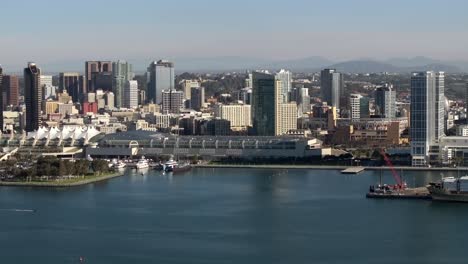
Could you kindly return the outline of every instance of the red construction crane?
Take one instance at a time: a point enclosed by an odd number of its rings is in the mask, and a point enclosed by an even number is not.
[[[395,180],[397,185],[394,187],[397,187],[399,189],[404,189],[406,188],[406,184],[404,183],[399,175],[395,169],[390,159],[387,155],[385,151],[382,149],[381,148],[380,152],[383,157],[386,164],[391,170],[393,176]]]

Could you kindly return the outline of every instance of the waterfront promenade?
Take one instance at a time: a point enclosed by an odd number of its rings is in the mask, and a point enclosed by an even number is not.
[[[21,187],[45,187],[52,188],[59,187],[63,188],[80,186],[109,180],[118,177],[123,176],[125,172],[116,172],[98,176],[90,176],[67,180],[42,181],[10,181],[12,182],[4,181],[0,181],[0,186]]]

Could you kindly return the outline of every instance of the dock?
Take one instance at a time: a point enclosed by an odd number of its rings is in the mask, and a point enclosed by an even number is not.
[[[366,169],[363,167],[350,167],[346,169],[341,171],[342,174],[358,174],[364,171]]]
[[[366,194],[367,199],[368,198],[379,199],[408,199],[427,200],[431,200],[432,198],[427,188],[425,187],[420,187],[418,188],[409,188],[402,190],[395,190],[387,192],[370,192]]]

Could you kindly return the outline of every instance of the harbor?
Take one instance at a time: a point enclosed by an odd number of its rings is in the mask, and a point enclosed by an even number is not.
[[[125,169],[125,176],[64,191],[55,189],[3,188],[0,192],[0,210],[2,219],[0,245],[7,253],[3,259],[3,263],[48,263],[53,264],[72,263],[69,256],[85,256],[89,263],[135,263],[135,256],[145,255],[139,263],[178,263],[191,263],[193,259],[209,256],[216,263],[248,263],[254,258],[256,264],[278,263],[367,263],[371,260],[385,259],[385,263],[401,263],[402,258],[417,258],[416,263],[434,263],[433,259],[463,259],[465,252],[463,248],[466,238],[459,235],[468,232],[468,227],[463,223],[468,211],[458,204],[445,204],[427,201],[365,199],[365,193],[370,185],[379,181],[379,172],[367,170],[358,175],[344,175],[338,170],[294,170],[227,168],[197,168],[177,176],[147,169],[143,177],[137,170]],[[405,179],[410,186],[424,186],[441,178],[438,172],[405,171]],[[421,245],[395,256],[398,245]],[[253,254],[245,240],[254,241],[262,250]],[[24,241],[34,241],[35,246],[28,249],[31,256],[24,256]],[[376,233],[391,240],[384,245],[375,242]],[[388,173],[383,173],[381,181],[390,183],[393,177]],[[347,256],[331,259],[337,247],[341,254]],[[443,239],[449,236],[458,237],[456,241],[448,242]],[[34,209],[35,213],[24,212],[10,209]],[[354,255],[359,248],[367,248],[365,253]],[[444,233],[430,232],[444,226]],[[395,230],[404,230],[401,234],[395,236]],[[267,236],[274,229],[275,236]],[[230,261],[224,261],[228,252]],[[351,209],[353,217],[347,217]],[[448,172],[446,176],[457,176]]]

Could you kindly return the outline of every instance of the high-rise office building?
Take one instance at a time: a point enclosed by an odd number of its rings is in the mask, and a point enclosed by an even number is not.
[[[19,79],[17,76],[11,75],[4,75],[3,78],[3,83],[2,88],[3,92],[6,96],[6,100],[2,100],[2,101],[6,101],[6,105],[12,106],[14,107],[18,106],[19,102]]]
[[[245,79],[245,88],[252,88],[253,86],[252,75],[250,72],[248,75],[248,78]]]
[[[93,92],[99,88],[100,88],[104,89],[108,87],[96,87],[96,80],[97,76],[101,73],[108,73],[108,74],[112,73],[112,62],[108,61],[87,61],[85,64],[86,89],[88,90],[82,92],[86,93],[89,92]]]
[[[148,78],[147,96],[148,100],[158,104],[162,104],[162,96],[163,90],[175,90],[175,77],[174,64],[166,60],[159,60],[159,61],[151,63],[148,68],[148,72],[149,80]]]
[[[282,81],[276,79],[276,76],[267,72],[254,72],[252,75],[252,114],[252,118],[253,132],[259,136],[274,136],[283,134],[292,129],[297,129],[297,107],[295,103],[283,103],[284,99],[282,85]]]
[[[5,106],[4,104],[4,100],[3,96],[4,92],[3,85],[3,69],[1,65],[0,66],[0,131],[3,131],[3,111]]]
[[[252,75],[252,124],[255,135],[264,136],[275,136],[275,112],[276,108],[275,91],[276,87],[281,88],[281,82],[277,82],[274,75],[270,74],[267,72],[253,72]]]
[[[344,92],[344,87],[343,74],[339,73],[334,69],[325,69],[321,71],[321,85],[322,101],[327,102],[330,107],[334,107],[340,110],[341,104],[341,98]]]
[[[203,87],[192,87],[191,90],[191,95],[190,102],[191,108],[197,111],[200,111],[203,107],[204,101],[205,103],[205,88]]]
[[[396,93],[391,84],[386,84],[382,87],[380,87],[376,89],[375,94],[375,111],[376,115],[387,118],[394,118],[396,115]]]
[[[243,102],[245,104],[251,105],[252,92],[252,88],[244,88],[240,90],[238,96],[238,100]]]
[[[296,102],[298,111],[298,116],[302,116],[305,113],[307,113],[311,111],[311,105],[310,101],[311,101],[309,94],[309,90],[308,88],[300,87],[296,87],[291,90],[290,95],[290,102]]]
[[[198,80],[184,80],[182,86],[183,84],[183,88],[185,100],[190,100],[191,98],[191,89],[194,88],[200,87],[200,84]]]
[[[24,69],[24,90],[26,110],[26,124],[25,131],[30,132],[37,130],[39,127],[41,119],[41,104],[43,96],[42,95],[42,91],[40,83],[40,70],[35,63],[28,63],[28,67]]]
[[[422,72],[412,73],[411,80],[411,91],[410,132],[411,144],[412,166],[425,166],[429,164],[430,158],[430,146],[437,143],[444,135],[444,104],[445,100],[444,91],[444,72],[430,72]]]
[[[42,75],[41,74],[40,79],[41,86],[53,86],[53,76],[49,75]]]
[[[105,97],[106,103],[107,108],[110,109],[114,109],[115,107],[115,97],[114,93],[110,92],[107,92]]]
[[[86,82],[85,77],[78,73],[68,72],[64,72],[59,74],[59,89],[61,93],[65,90],[71,95],[75,103],[76,102],[81,101],[83,98],[84,93],[86,90]]]
[[[466,83],[465,98],[465,108],[468,113],[468,83]],[[466,118],[466,124],[468,124],[468,115]]]
[[[138,106],[138,82],[135,80],[128,80],[126,84],[124,92],[123,101],[123,107],[130,108],[137,108]]]
[[[112,63],[112,90],[115,95],[115,107],[119,108],[123,106],[124,102],[124,90],[127,84],[127,82],[133,79],[132,65],[127,62],[119,60],[119,61]]]
[[[289,98],[289,93],[291,92],[292,82],[292,73],[289,71],[282,69],[276,74],[276,79],[280,81],[281,81],[282,89],[280,94],[282,98],[282,103],[287,103],[290,101]]]
[[[368,118],[369,116],[369,98],[363,96],[359,94],[351,94],[350,97],[351,115],[351,119],[354,120],[358,120],[361,118]]]
[[[179,113],[180,110],[183,106],[184,95],[182,91],[170,90],[164,90],[162,93],[162,113],[166,114],[169,113]]]

